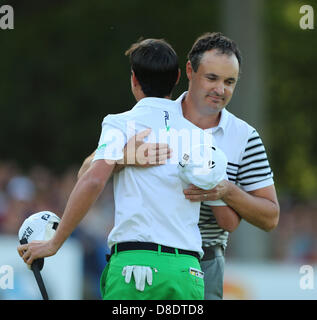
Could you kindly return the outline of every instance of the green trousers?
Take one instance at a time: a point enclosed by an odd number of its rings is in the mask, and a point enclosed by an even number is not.
[[[199,262],[195,257],[189,255],[165,253],[145,250],[131,250],[114,253],[104,270],[101,276],[100,285],[102,299],[107,300],[204,300],[204,282],[200,273],[194,270],[201,270]],[[122,274],[122,269],[128,265],[133,265],[148,266],[152,268],[153,280],[151,286],[146,283],[144,291],[138,291],[135,287],[135,282],[132,275],[130,283],[125,283],[125,278]]]

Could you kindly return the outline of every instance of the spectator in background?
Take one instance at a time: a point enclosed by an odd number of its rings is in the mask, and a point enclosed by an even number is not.
[[[68,197],[76,181],[76,176],[79,169],[75,167],[70,167],[64,173],[60,175],[53,174],[50,170],[42,166],[34,166],[27,172],[23,172],[18,166],[11,162],[5,163],[0,162],[0,235],[17,235],[19,229],[25,218],[36,212],[49,210],[60,216],[66,203]],[[103,194],[92,209],[87,217],[73,235],[81,244],[83,249],[84,259],[83,264],[85,277],[84,282],[84,299],[96,299],[100,298],[99,287],[99,281],[96,281],[105,265],[105,255],[108,253],[106,245],[106,238],[112,228],[114,211],[109,197],[112,193],[108,191]],[[111,188],[111,183],[107,188]]]
[[[281,219],[278,228],[273,232],[274,240],[273,242],[279,245],[273,247],[274,254],[273,259],[290,263],[313,264],[317,262],[317,234],[316,232],[317,228],[316,205],[304,204],[286,203],[281,207],[285,209],[281,213]]]
[[[60,176],[53,175],[47,168],[36,166],[30,169],[28,173],[23,173],[15,163],[0,163],[0,234],[9,234],[16,235],[23,219],[35,212],[46,210],[54,211],[59,215],[65,205],[66,200],[72,186],[76,179],[77,168],[70,168]],[[288,203],[282,202],[279,226],[272,233],[274,245],[272,249],[272,261],[308,264],[313,264],[317,262],[317,226],[316,205]],[[89,299],[96,299],[100,298],[99,284],[96,280],[105,263],[105,255],[108,251],[105,249],[106,239],[113,225],[113,203],[108,197],[113,194],[110,190],[113,186],[109,183],[101,197],[73,236],[79,240],[83,247],[85,256],[84,261],[84,267],[86,276],[84,298]],[[17,191],[9,192],[13,185],[19,181],[18,177],[27,178],[27,184],[33,185],[32,201],[22,201],[12,197]],[[100,226],[99,220],[104,221]],[[230,250],[226,253],[230,257]],[[103,234],[105,229],[106,236]]]

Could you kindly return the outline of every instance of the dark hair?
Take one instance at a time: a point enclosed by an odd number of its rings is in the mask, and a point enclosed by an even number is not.
[[[214,49],[218,50],[220,53],[230,55],[235,54],[236,55],[240,68],[242,60],[241,54],[235,42],[232,40],[226,37],[220,32],[214,32],[212,33],[206,33],[199,37],[195,42],[193,46],[188,54],[188,59],[190,60],[193,70],[197,72],[200,62],[204,52]]]
[[[179,67],[177,54],[171,46],[164,39],[146,39],[133,44],[124,54],[130,58],[131,67],[135,74],[145,95],[151,97],[158,97],[162,98],[170,95],[177,81]]]

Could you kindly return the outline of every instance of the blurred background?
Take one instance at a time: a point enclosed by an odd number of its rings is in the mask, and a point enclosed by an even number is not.
[[[237,42],[243,55],[242,73],[228,110],[257,128],[263,139],[270,161],[281,207],[280,223],[274,231],[267,233],[243,222],[230,237],[226,256],[225,299],[317,299],[317,287],[309,290],[300,289],[301,266],[309,265],[317,272],[317,127],[315,123],[317,116],[316,78],[317,62],[316,56],[317,38],[316,29],[302,29],[299,22],[303,15],[299,12],[302,5],[310,5],[317,13],[317,1],[277,0],[204,0],[197,1],[181,0],[153,2],[142,0],[135,1],[83,0],[56,1],[38,0],[1,1],[0,5],[11,5],[14,10],[14,30],[0,30],[0,266],[14,265],[14,289],[0,287],[0,299],[41,299],[34,281],[16,253],[17,232],[24,219],[35,211],[50,210],[61,216],[70,193],[76,181],[78,170],[82,162],[97,146],[103,118],[110,113],[117,113],[129,110],[135,102],[130,90],[130,68],[128,59],[123,53],[140,37],[163,38],[170,42],[179,56],[183,77],[174,92],[174,99],[188,87],[185,72],[186,56],[196,38],[206,31],[220,31]],[[69,268],[64,270],[64,282],[59,286],[51,285],[51,297],[55,299],[99,299],[99,276],[105,265],[106,239],[113,225],[112,186],[110,182],[100,198],[71,237],[66,254]],[[53,278],[48,271],[45,278]],[[55,263],[66,264],[66,259]],[[71,275],[78,277],[69,281]]]

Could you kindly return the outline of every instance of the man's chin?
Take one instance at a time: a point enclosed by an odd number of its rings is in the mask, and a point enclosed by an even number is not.
[[[223,103],[209,103],[208,106],[211,113],[217,113],[219,112],[225,107]]]
[[[209,97],[207,99],[207,103],[210,107],[215,109],[219,109],[221,110],[223,108],[224,104],[224,100],[222,99],[213,99]]]

